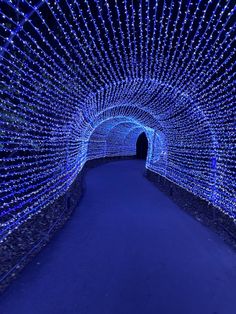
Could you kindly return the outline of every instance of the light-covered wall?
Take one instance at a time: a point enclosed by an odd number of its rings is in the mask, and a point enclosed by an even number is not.
[[[146,1],[87,0],[77,1],[2,1],[0,5],[1,19],[1,106],[0,181],[1,218],[0,239],[5,237],[20,224],[54,201],[67,190],[78,174],[87,160],[100,157],[134,154],[136,141],[140,133],[144,131],[148,137],[149,147],[146,168],[158,173],[213,204],[232,217],[236,218],[236,150],[235,87],[233,70],[234,9],[234,0],[210,1],[167,0],[163,1],[152,0]]]

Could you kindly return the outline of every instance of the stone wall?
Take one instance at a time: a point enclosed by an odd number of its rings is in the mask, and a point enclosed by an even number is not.
[[[136,157],[114,157],[112,158],[104,158],[87,161],[82,170],[78,175],[76,179],[65,194],[59,198],[51,205],[47,207],[22,224],[7,237],[0,245],[0,293],[4,291],[7,286],[14,280],[19,273],[32,259],[50,240],[57,231],[62,228],[65,223],[71,216],[81,200],[84,188],[84,176],[88,169],[92,168],[100,164],[106,163],[113,160],[127,159],[131,159]]]
[[[218,208],[188,191],[183,188],[160,175],[151,171],[146,168],[145,176],[158,187],[159,191],[160,190],[170,197],[179,207],[183,209],[205,225],[209,227],[220,235],[225,241],[236,249],[236,223],[233,218],[232,218]]]
[[[4,242],[0,244],[0,292],[3,292],[8,285],[14,280],[19,273],[32,259],[50,240],[55,234],[66,222],[73,214],[83,194],[84,186],[84,177],[88,169],[95,167],[100,164],[103,164],[112,161],[124,159],[134,159],[135,155],[131,157],[118,157],[104,158],[87,161],[82,170],[78,175],[76,179],[65,194],[59,198],[56,202],[35,215],[10,234]],[[157,186],[162,191],[168,195],[177,205],[185,210],[195,217],[195,218],[216,231],[227,242],[236,248],[236,224],[230,217],[218,209],[184,189],[161,176],[149,170],[146,170],[145,176]]]

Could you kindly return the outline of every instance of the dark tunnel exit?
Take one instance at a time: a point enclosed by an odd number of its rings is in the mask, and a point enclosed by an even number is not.
[[[144,132],[139,135],[139,136],[136,143],[136,156],[138,159],[142,159],[146,160],[147,156],[148,146],[148,140],[146,136],[145,132]]]

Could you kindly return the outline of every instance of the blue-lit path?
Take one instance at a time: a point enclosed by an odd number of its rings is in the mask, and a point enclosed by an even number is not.
[[[142,176],[144,165],[142,161],[119,161],[100,166],[89,171],[86,177],[86,191],[78,209],[65,227],[29,266],[25,270],[19,278],[0,299],[0,314],[133,314],[236,314],[235,288],[236,284],[236,255],[214,234],[181,210],[152,184]]]

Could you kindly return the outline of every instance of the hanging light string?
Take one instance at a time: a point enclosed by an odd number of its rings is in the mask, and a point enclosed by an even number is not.
[[[0,165],[0,200],[1,204],[0,219],[0,240],[4,239],[25,221],[51,204],[66,191],[88,159],[135,154],[135,143],[140,133],[145,132],[149,142],[146,168],[165,177],[209,202],[230,216],[236,219],[235,180],[236,157],[235,80],[234,70],[235,38],[235,5],[233,0],[200,0],[86,0],[82,1],[28,0],[11,1],[0,1],[1,32],[0,69],[1,74]]]

